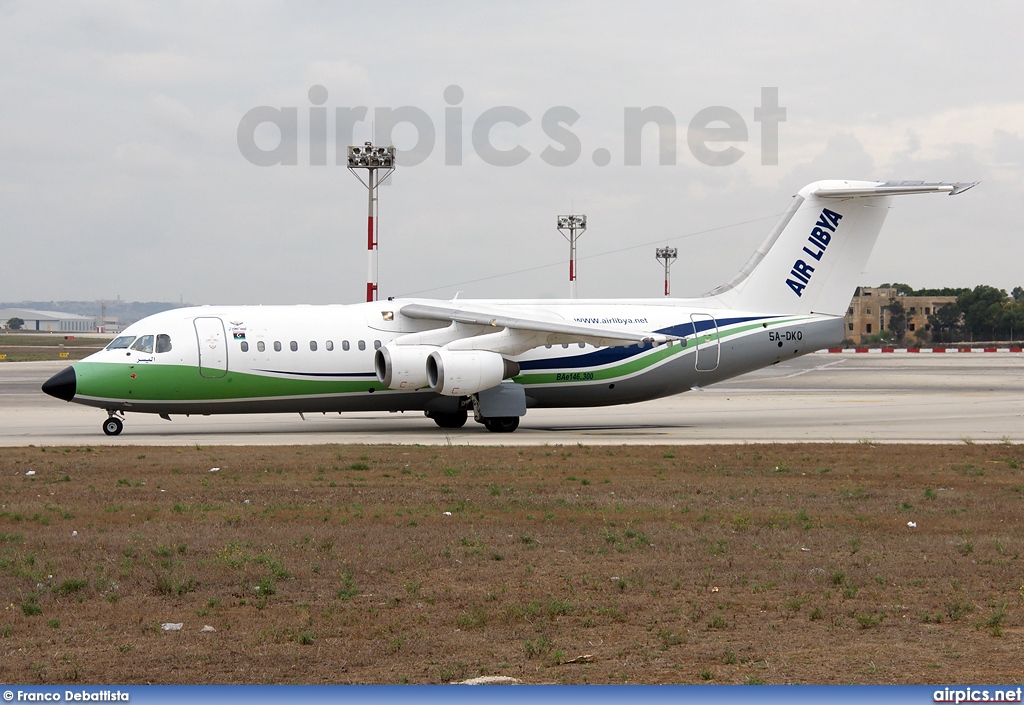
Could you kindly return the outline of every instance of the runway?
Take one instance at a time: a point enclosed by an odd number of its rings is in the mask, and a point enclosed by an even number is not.
[[[771,442],[881,442],[885,443],[1024,442],[1024,355],[1017,353],[941,355],[906,354],[850,355],[816,353],[704,389],[641,404],[591,409],[530,410],[514,434],[493,434],[471,420],[462,430],[444,431],[420,414],[359,413],[340,415],[250,415],[174,417],[170,422],[148,414],[127,414],[123,434],[110,438],[101,433],[104,411],[55,400],[40,391],[40,384],[67,364],[55,362],[0,363],[0,446],[143,445],[258,445],[335,443],[488,445],[597,444],[677,444]]]

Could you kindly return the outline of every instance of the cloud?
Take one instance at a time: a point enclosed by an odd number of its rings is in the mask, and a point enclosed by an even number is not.
[[[1016,134],[996,127],[993,132],[991,161],[996,168],[1008,167],[1016,171],[1019,167],[1024,166],[1024,140]]]
[[[564,295],[566,246],[552,227],[556,213],[587,212],[591,227],[579,245],[582,296],[658,295],[661,285],[653,244],[680,246],[673,292],[699,294],[730,277],[766,234],[789,197],[806,183],[825,178],[983,179],[982,187],[960,197],[900,201],[879,241],[887,279],[976,280],[1012,288],[1018,277],[1017,219],[1005,204],[1024,200],[1024,85],[1004,78],[1024,66],[1016,36],[1006,28],[1021,26],[1024,8],[1016,5],[851,4],[815,15],[796,2],[761,6],[530,2],[509,9],[453,2],[353,5],[229,2],[166,7],[115,0],[83,0],[59,14],[31,2],[0,4],[0,64],[0,242],[17,261],[49,261],[56,242],[72,266],[8,272],[0,298],[185,297],[200,302],[339,302],[359,300],[365,287],[365,190],[334,159],[334,107],[416,106],[433,120],[437,141],[429,160],[400,170],[381,194],[381,278],[388,294],[443,286],[478,296]],[[235,134],[240,117],[257,105],[297,108],[299,166],[257,168],[239,154]],[[694,115],[718,104],[742,115],[749,134],[742,158],[730,167],[700,164],[687,148],[686,129]],[[677,165],[660,167],[653,127],[644,138],[641,166],[624,166],[624,107],[664,106],[677,120]],[[524,146],[532,155],[520,167],[491,167],[472,151],[472,123],[496,105],[515,105],[533,119],[521,128],[495,128],[496,147]],[[563,104],[579,113],[580,159],[570,166],[550,167],[538,155],[553,143],[540,124],[546,110]],[[777,86],[788,119],[779,125],[779,166],[760,164],[761,125],[753,120],[763,87]],[[310,85],[326,86],[328,166],[309,167],[309,97]],[[463,90],[462,166],[445,166],[445,87],[455,83]],[[200,250],[231,258],[233,271],[253,274],[244,284],[217,274],[217,264],[194,256]],[[974,255],[979,232],[999,239],[1004,253],[993,258]],[[353,142],[369,137],[370,120],[356,124]],[[596,149],[609,150],[610,165],[594,165]],[[396,141],[409,146],[413,136],[396,129]],[[108,247],[124,233],[131,247]]]
[[[800,185],[822,179],[859,179],[868,180],[884,177],[879,171],[874,160],[862,143],[852,132],[842,132],[829,137],[823,150],[808,161],[794,168],[792,174],[793,183]]]
[[[117,145],[114,151],[114,160],[122,170],[135,176],[148,177],[154,177],[179,174],[185,170],[187,162],[179,155],[160,145],[143,143],[130,143]]]
[[[118,53],[95,53],[93,58],[98,70],[114,81],[123,85],[163,86],[187,84],[207,79],[209,67],[202,58],[179,53],[161,52],[120,52]]]
[[[1015,132],[1024,122],[1024,101],[1018,102],[987,103],[944,109],[930,114],[838,124],[840,131],[827,138],[827,148],[814,147],[823,137],[814,135],[824,126],[807,126],[805,133],[809,138],[802,148],[803,154],[797,161],[811,165],[821,165],[822,156],[828,154],[833,158],[854,157],[854,152],[860,151],[868,160],[850,167],[874,165],[878,175],[888,178],[938,178],[934,175],[909,173],[919,166],[957,158],[969,152],[985,170],[1021,164],[1021,142]],[[1024,172],[1017,170],[1011,176],[1016,180],[1024,179]],[[807,149],[813,149],[817,155],[807,160]],[[980,178],[983,174],[976,174],[970,178]]]
[[[314,60],[308,64],[305,70],[305,78],[309,86],[317,84],[324,85],[332,94],[329,98],[332,104],[345,104],[346,95],[365,92],[372,88],[372,83],[369,72],[363,65],[350,60]]]

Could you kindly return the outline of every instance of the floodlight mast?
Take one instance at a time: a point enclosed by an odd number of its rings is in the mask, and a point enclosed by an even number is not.
[[[576,299],[576,240],[587,230],[587,215],[558,215],[557,220],[557,229],[570,243],[569,271],[570,299]]]
[[[380,184],[395,171],[395,146],[378,147],[366,141],[363,146],[348,146],[348,168],[368,190],[368,219],[367,223],[368,267],[366,297],[368,302],[377,300],[378,281],[378,246],[377,213],[379,206],[377,191]],[[365,169],[367,173],[367,180],[363,180],[356,169]],[[378,175],[378,170],[384,170],[384,175]]]
[[[670,294],[670,269],[671,265],[677,257],[677,248],[673,247],[665,247],[663,248],[656,248],[656,259],[662,262],[664,266],[664,294],[667,298]]]

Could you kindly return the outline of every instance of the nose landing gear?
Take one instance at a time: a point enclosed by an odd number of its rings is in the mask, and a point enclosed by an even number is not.
[[[105,435],[110,436],[115,436],[120,434],[123,429],[123,423],[121,419],[112,412],[111,413],[107,420],[103,423],[102,428]]]

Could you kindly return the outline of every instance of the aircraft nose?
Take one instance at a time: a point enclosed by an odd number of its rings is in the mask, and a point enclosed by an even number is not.
[[[71,402],[76,393],[76,374],[73,366],[69,366],[46,381],[42,386],[42,391],[54,397]]]

